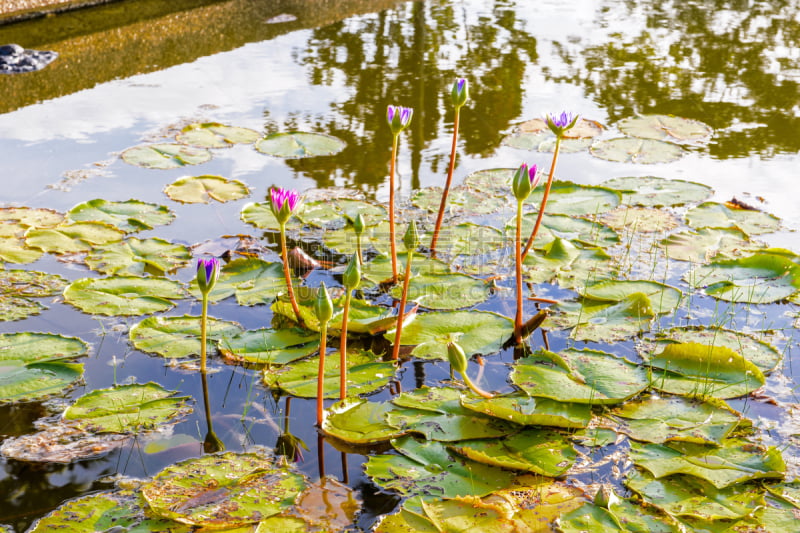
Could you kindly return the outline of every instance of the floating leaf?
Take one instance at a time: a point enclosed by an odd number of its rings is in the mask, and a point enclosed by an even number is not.
[[[59,225],[64,221],[64,215],[54,210],[41,208],[19,207],[4,207],[0,209],[0,222],[17,224],[26,228],[33,227],[39,228],[52,227]]]
[[[784,256],[766,253],[762,253],[738,259],[716,261],[707,266],[700,266],[687,273],[684,277],[693,287],[703,287],[706,294],[725,301],[751,303],[770,303],[787,299],[800,289],[800,266]]]
[[[652,368],[652,386],[656,389],[675,394],[695,396],[710,396],[723,399],[741,396],[749,393],[764,385],[765,379],[760,369],[731,349],[723,346],[714,346],[690,342],[664,345],[662,352],[646,357],[647,362]]]
[[[503,139],[503,144],[516,148],[530,150],[536,150],[544,152],[553,152],[555,144],[555,136],[549,129],[544,119],[536,118],[520,124],[517,132]],[[579,118],[575,125],[566,132],[560,148],[565,154],[584,150],[591,145],[591,138],[601,134],[604,129],[599,122]]]
[[[0,334],[0,365],[7,360],[15,360],[27,363],[34,362],[41,362],[75,358],[86,355],[89,346],[79,338],[47,333],[17,332]]]
[[[0,260],[9,263],[22,264],[34,262],[40,258],[43,254],[42,250],[27,247],[24,239],[9,238],[0,238]]]
[[[338,226],[348,222],[353,233],[352,224],[359,213],[363,216],[365,226],[373,226],[387,219],[387,211],[383,206],[364,201],[345,198],[339,198],[330,200],[303,203],[296,215],[303,223],[317,227],[326,228]]]
[[[124,202],[114,202],[101,199],[96,199],[77,205],[67,212],[67,216],[71,221],[80,222],[94,221],[108,224],[128,233],[152,229],[156,226],[168,224],[174,220],[175,216],[167,207],[131,199]]]
[[[19,461],[42,463],[56,463],[67,464],[72,462],[100,457],[121,446],[128,442],[131,436],[119,434],[97,434],[89,433],[74,423],[61,422],[52,424],[37,432],[5,439],[0,447],[0,453],[6,457]]]
[[[711,127],[699,121],[670,115],[653,114],[627,118],[620,121],[617,126],[624,133],[633,137],[661,140],[679,143],[692,143],[708,141],[713,131]]]
[[[212,199],[222,203],[241,199],[249,196],[250,190],[244,183],[238,180],[228,180],[220,176],[210,175],[203,175],[195,177],[189,176],[180,178],[165,188],[164,192],[171,200],[183,203],[201,203],[208,204]]]
[[[420,496],[426,500],[438,500],[462,496],[483,496],[508,486],[513,481],[513,474],[505,470],[451,455],[442,443],[435,441],[420,441],[408,435],[392,440],[392,446],[403,455],[384,455],[370,456],[365,465],[365,472],[377,485],[385,489],[394,490],[405,496]]]
[[[462,186],[456,186],[449,191],[447,200],[446,211],[450,216],[469,216],[490,214],[510,206],[508,196],[487,196],[475,190]],[[428,187],[415,192],[410,199],[412,204],[417,207],[432,212],[439,212],[443,189],[439,187]]]
[[[193,123],[184,127],[176,137],[176,140],[181,143],[204,148],[222,148],[229,147],[234,144],[246,144],[253,143],[258,140],[261,136],[257,131],[246,128],[230,126],[217,123]]]
[[[511,199],[513,196],[511,189],[512,180],[517,168],[497,168],[495,169],[486,169],[473,172],[464,179],[463,187],[470,189],[484,196],[493,196],[505,198],[509,207],[512,207]],[[437,211],[438,207],[432,210]]]
[[[557,282],[562,288],[576,288],[593,284],[610,276],[613,268],[611,258],[600,248],[577,249],[571,242],[557,238],[542,247],[542,251],[534,250],[525,257],[523,264],[523,271],[526,280],[536,284]]]
[[[62,277],[56,274],[50,274],[45,272],[13,269],[15,270],[0,270],[0,292],[4,295],[10,295],[26,297],[39,297],[52,296],[61,292],[68,282]]]
[[[254,454],[225,453],[186,460],[166,468],[154,476],[152,480],[142,487],[142,494],[152,510],[159,515],[189,525],[221,529],[226,529],[254,524],[263,519],[288,509],[305,486],[303,476],[275,465],[271,460]]]
[[[468,356],[479,354],[485,355],[499,351],[513,333],[513,322],[506,317],[491,312],[479,311],[456,311],[452,312],[438,312],[426,313],[416,317],[414,321],[405,325],[402,332],[401,344],[415,346],[411,353],[413,356],[425,359],[436,359],[447,360],[446,344],[452,340],[456,340]],[[390,342],[394,342],[394,332],[384,335]]]
[[[483,280],[459,273],[437,274],[418,273],[413,276],[409,284],[407,300],[415,302],[428,309],[443,310],[459,309],[473,306],[486,300],[489,296],[489,285]],[[390,292],[396,299],[400,299],[402,294],[402,286],[396,285]]]
[[[330,476],[325,476],[315,483],[309,485],[299,497],[293,513],[304,520],[306,527],[298,530],[298,533],[304,533],[308,531],[343,531],[352,526],[356,520],[356,515],[361,509],[361,503],[360,499],[353,489]],[[263,521],[260,526],[264,532],[276,532],[287,533],[286,528],[263,529]]]
[[[347,386],[348,394],[353,395],[371,393],[385,386],[395,378],[396,367],[395,363],[382,361],[372,351],[354,350],[347,353]],[[281,367],[265,369],[263,375],[266,386],[280,389],[288,394],[299,397],[312,398],[317,397],[317,385],[319,370],[319,356]],[[331,355],[325,360],[325,374],[323,384],[324,398],[338,398],[341,370],[339,364],[339,357]]]
[[[181,283],[166,279],[130,277],[115,277],[111,278],[84,278],[73,281],[64,292],[65,301],[90,314],[133,316],[153,313],[168,310],[176,305],[172,300],[183,298],[185,294]]]
[[[683,531],[673,518],[654,507],[637,505],[628,500],[621,499],[610,504],[607,508],[587,502],[582,506],[564,515],[558,519],[558,531],[562,533],[608,533],[612,532],[633,533],[678,533]]]
[[[705,184],[681,180],[667,179],[651,176],[635,176],[615,178],[603,182],[602,186],[618,190],[622,193],[623,204],[650,207],[664,207],[679,206],[696,202],[701,202],[713,194],[713,189]]]
[[[491,505],[484,504],[480,499],[458,499],[421,501],[422,513],[402,507],[398,513],[386,516],[381,521],[374,531],[378,533],[402,533],[406,532],[423,533],[439,533],[443,531],[479,531],[489,533],[514,533],[518,531],[506,516],[505,510]]]
[[[343,150],[346,144],[336,137],[316,133],[298,132],[288,132],[271,134],[256,142],[255,147],[259,152],[276,157],[291,158],[301,158],[318,156],[333,155]]]
[[[280,229],[280,225],[272,212],[269,203],[254,203],[252,202],[245,205],[242,209],[240,216],[243,221],[260,229],[276,231]],[[291,226],[293,219],[292,217],[286,226]]]
[[[48,229],[32,229],[26,232],[25,239],[27,246],[40,249],[46,252],[57,254],[87,252],[91,250],[93,246],[113,243],[122,239],[124,232],[108,224],[96,222],[77,222],[69,224],[64,224]]]
[[[557,181],[552,184],[546,207],[546,214],[559,214],[573,216],[601,214],[611,210],[620,205],[621,197],[619,192],[609,188],[577,184],[564,181]],[[536,187],[527,200],[534,205],[539,206],[543,197],[544,187]]]
[[[638,293],[646,295],[650,299],[654,314],[662,314],[672,312],[679,304],[682,296],[681,291],[668,285],[651,281],[636,280],[632,281],[624,280],[607,280],[583,288],[580,293],[584,298],[600,301],[618,302],[631,295]]]
[[[62,393],[83,376],[83,364],[59,362],[36,362],[30,363],[17,359],[5,359],[0,362],[0,404],[8,402],[25,402],[38,400],[51,395]]]
[[[372,260],[364,264],[362,270],[364,279],[372,282],[378,284],[387,280],[392,277],[391,260],[388,255],[379,255]],[[412,260],[412,272],[429,276],[431,275],[446,274],[451,272],[450,266],[445,262],[418,254],[414,254]],[[398,272],[405,270],[406,263],[408,255],[407,252],[401,252],[397,254],[397,264]]]
[[[436,247],[436,252],[451,255],[476,255],[494,252],[510,244],[501,231],[495,228],[471,223],[465,223],[442,228],[439,234]],[[424,235],[421,239],[423,243],[429,243],[432,237],[432,232]]]
[[[780,219],[770,214],[755,210],[745,209],[713,202],[706,202],[688,211],[686,215],[687,223],[692,228],[736,228],[749,236],[765,234],[773,232],[780,228]]]
[[[657,232],[666,233],[676,228],[679,224],[677,218],[669,212],[663,210],[650,208],[621,206],[606,214],[603,218],[605,224],[618,231],[626,230],[637,233],[652,233]]]
[[[131,328],[129,334],[130,340],[136,349],[149,353],[154,353],[166,358],[198,357],[200,353],[200,317],[184,315],[179,317],[154,316],[146,318]],[[214,343],[224,336],[233,336],[242,330],[238,324],[209,317],[208,321],[207,342],[209,351],[213,351],[215,347]]]
[[[0,321],[10,321],[21,320],[41,313],[46,307],[40,303],[29,299],[15,296],[0,295]]]
[[[530,396],[549,398],[558,401],[591,404],[616,404],[633,397],[648,386],[648,377],[645,369],[624,359],[602,351],[568,349],[557,353],[541,350],[518,360],[514,363],[510,377],[511,382]]]
[[[391,402],[371,402],[365,399],[349,397],[336,403],[327,410],[327,415],[323,420],[321,428],[325,434],[355,445],[369,445],[388,441],[407,432],[386,423],[386,414],[397,408]]]
[[[684,442],[671,442],[663,444],[646,444],[631,442],[631,460],[639,466],[646,469],[657,479],[675,474],[685,474],[700,478],[710,483],[718,489],[756,479],[782,479],[786,468],[779,450],[775,447],[763,448],[740,439],[729,439],[721,443],[721,447],[711,447],[700,444]]]
[[[212,154],[206,149],[187,146],[180,144],[171,144],[163,143],[161,144],[143,145],[130,148],[124,151],[121,155],[122,160],[132,165],[155,169],[170,169],[199,164],[207,162],[212,158]]]
[[[724,229],[702,228],[695,231],[685,231],[673,234],[664,239],[660,243],[669,259],[688,261],[695,263],[705,263],[716,257],[723,258],[733,258],[762,247],[762,245],[750,241],[747,235],[737,229]]]
[[[209,294],[209,302],[217,302],[236,294],[237,304],[250,306],[271,303],[280,294],[286,292],[285,276],[281,263],[270,263],[257,258],[244,257],[235,259],[224,265],[221,269],[217,283]],[[190,291],[196,298],[201,296],[195,279],[190,283]]]
[[[79,427],[89,431],[100,433],[134,433],[144,430],[160,427],[189,411],[188,403],[189,397],[174,397],[175,391],[169,391],[157,384],[152,382],[144,384],[135,384],[123,385],[107,389],[96,389],[78,398],[64,413],[65,420],[74,420]]]
[[[238,363],[244,362],[256,364],[283,365],[310,355],[319,349],[319,334],[298,328],[277,330],[266,328],[256,330],[248,330],[230,337],[224,337],[219,341],[218,346],[221,354],[228,360]]]
[[[590,147],[590,152],[593,156],[609,161],[627,163],[650,164],[671,162],[681,158],[684,154],[684,150],[677,144],[655,140],[623,137],[597,141]]]
[[[533,248],[540,249],[559,238],[590,247],[605,248],[619,244],[619,237],[615,231],[607,226],[581,217],[546,213],[542,219],[542,223],[533,244]],[[538,213],[527,213],[522,218],[521,233],[524,239],[532,232]],[[511,240],[516,230],[515,217],[506,222],[506,233]]]
[[[123,241],[95,247],[86,257],[85,261],[90,268],[106,275],[118,275],[137,276],[151,272],[158,275],[173,271],[187,264],[191,259],[191,253],[186,246],[174,243],[158,238],[139,239],[135,237],[129,237]]]
[[[461,397],[461,403],[466,408],[490,416],[513,422],[520,425],[528,425],[551,426],[565,428],[585,428],[591,420],[591,406],[584,404],[559,402],[544,398],[537,398],[521,393],[512,394],[496,396],[492,399]]]

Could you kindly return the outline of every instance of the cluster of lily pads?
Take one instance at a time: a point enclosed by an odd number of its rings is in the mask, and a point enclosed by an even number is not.
[[[35,532],[82,522],[90,529],[180,531],[195,528],[277,531],[339,530],[353,525],[360,503],[351,489],[325,477],[313,483],[291,464],[304,444],[287,437],[275,453],[230,453],[213,433],[205,375],[207,361],[246,366],[261,374],[263,386],[285,397],[317,398],[319,432],[338,449],[368,455],[364,472],[378,487],[404,497],[401,508],[375,525],[375,531],[700,531],[791,531],[800,509],[800,484],[786,479],[787,466],[779,448],[762,444],[751,420],[725,402],[757,393],[783,359],[780,351],[754,334],[726,328],[712,315],[681,326],[693,296],[740,307],[800,303],[800,257],[789,250],[770,248],[754,239],[779,228],[780,220],[742,202],[710,203],[711,189],[701,184],[655,177],[618,177],[594,187],[554,179],[558,155],[590,148],[595,155],[615,153],[617,161],[656,161],[646,154],[681,153],[681,144],[707,142],[711,129],[697,122],[666,116],[636,117],[617,125],[626,136],[615,142],[594,141],[603,126],[567,113],[526,122],[506,142],[519,148],[553,151],[546,183],[539,188],[538,165],[481,170],[452,188],[459,112],[468,99],[466,81],[458,80],[450,91],[456,115],[446,187],[416,190],[407,203],[396,201],[393,187],[399,136],[413,116],[409,108],[389,106],[387,119],[393,135],[388,208],[347,191],[306,193],[272,187],[265,201],[245,204],[240,218],[280,242],[280,261],[265,247],[198,259],[196,278],[187,286],[169,276],[193,261],[193,249],[157,238],[138,239],[134,233],[169,223],[175,216],[168,207],[137,201],[88,200],[65,213],[26,207],[0,209],[1,257],[5,263],[31,263],[47,252],[102,274],[68,282],[55,274],[15,269],[0,270],[0,320],[18,320],[42,311],[41,298],[58,295],[84,313],[112,316],[145,316],[128,330],[131,346],[186,369],[201,368],[208,433],[202,458],[185,460],[141,483],[69,501],[31,528]],[[132,437],[181,420],[191,409],[191,401],[154,383],[133,383],[90,392],[76,399],[63,413],[42,421],[40,433],[4,440],[0,453],[25,462],[69,462],[102,455]],[[87,347],[80,339],[45,333],[24,332],[0,335],[0,402],[37,402],[80,384]],[[320,156],[341,150],[341,140],[299,131],[265,137],[245,128],[209,123],[189,125],[172,142],[130,148],[121,159],[146,168],[177,168],[206,162],[215,150],[237,143],[253,143],[258,151],[282,157]],[[178,179],[164,190],[170,199],[184,203],[240,200],[251,193],[243,182],[205,175]],[[402,392],[397,372],[410,361],[449,366],[463,376]],[[214,315],[213,305],[231,297],[241,306],[270,306],[272,326],[251,330]],[[596,471],[604,450],[622,451],[612,473],[591,484],[581,474]],[[190,295],[202,301],[202,316],[165,314]],[[633,361],[612,352],[634,338]],[[304,275],[316,268],[328,281],[311,287]],[[507,383],[489,382],[485,371],[499,368]],[[376,402],[367,396],[388,387],[392,398]],[[513,350],[514,361],[496,362],[496,356]],[[568,347],[550,350],[550,341],[558,339]],[[326,358],[329,343],[341,356]]]

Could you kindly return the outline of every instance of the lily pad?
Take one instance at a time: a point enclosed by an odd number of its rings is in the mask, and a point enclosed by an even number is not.
[[[46,307],[41,303],[24,298],[15,296],[4,295],[0,295],[0,321],[11,321],[20,320],[40,314]]]
[[[184,315],[177,317],[154,316],[146,318],[131,328],[129,333],[129,337],[135,348],[144,352],[157,354],[168,359],[191,357],[199,357],[200,351],[200,317]],[[243,330],[238,324],[209,317],[208,324],[207,338],[208,350],[214,352],[215,342],[224,336],[232,336]]]
[[[268,459],[254,454],[225,453],[186,460],[165,468],[149,482],[142,487],[142,494],[152,510],[159,515],[188,525],[206,527],[213,529],[226,529],[254,524],[263,519],[288,509],[305,486],[305,481],[301,475],[276,465]]]
[[[199,176],[188,176],[180,178],[165,188],[164,192],[171,200],[183,203],[201,203],[208,204],[212,199],[222,203],[241,199],[249,196],[250,190],[244,183],[238,180],[228,180],[220,176],[210,175],[203,175]]]
[[[508,486],[513,480],[514,476],[511,472],[464,458],[452,455],[443,444],[436,441],[420,441],[408,435],[392,440],[392,445],[402,455],[382,455],[370,456],[365,465],[365,472],[376,484],[384,489],[394,490],[405,496],[419,496],[425,500],[438,500],[463,496],[483,496]]]
[[[129,441],[131,435],[115,434],[96,434],[90,433],[73,422],[61,422],[52,424],[37,432],[5,439],[0,447],[0,454],[13,460],[35,463],[53,463],[68,464],[72,462],[100,457],[122,446]]]
[[[800,289],[800,266],[784,256],[766,253],[736,259],[715,261],[709,265],[697,267],[683,276],[693,287],[703,287],[706,294],[724,301],[750,303],[770,303],[787,299]]]
[[[513,177],[517,169],[513,168],[496,168],[494,169],[486,169],[477,171],[470,174],[464,179],[463,187],[470,189],[484,196],[493,196],[505,198],[509,206],[513,206],[510,196]],[[432,212],[438,210],[437,206]]]
[[[40,258],[43,254],[43,250],[28,247],[24,239],[20,239],[9,237],[0,239],[0,260],[9,263],[22,264],[34,262]]]
[[[541,225],[533,244],[533,248],[540,249],[559,238],[588,247],[605,248],[619,244],[619,237],[614,230],[603,224],[581,217],[546,213],[543,217]],[[524,240],[532,232],[538,213],[526,213],[522,218],[521,233]],[[515,217],[506,222],[506,233],[509,237],[509,243],[513,243],[516,226]],[[546,210],[549,210],[550,202]]]
[[[90,268],[106,275],[138,276],[148,273],[162,275],[167,272],[171,272],[189,263],[192,255],[186,246],[174,243],[158,238],[139,239],[135,237],[128,237],[125,241],[97,246],[86,256],[85,261]]]
[[[668,163],[681,158],[684,154],[684,150],[679,145],[658,140],[624,137],[611,139],[596,141],[590,148],[590,153],[597,158],[615,162],[645,164]]]
[[[257,258],[245,257],[232,260],[221,268],[217,283],[209,294],[209,302],[218,302],[235,294],[238,305],[250,306],[271,303],[280,294],[286,292],[285,276],[282,265],[278,263],[270,263]],[[200,293],[195,279],[190,283],[190,291],[195,297],[200,298]]]
[[[162,426],[190,410],[188,403],[189,397],[175,397],[175,391],[169,391],[157,384],[152,382],[144,384],[135,384],[123,385],[107,389],[97,389],[78,398],[75,403],[66,409],[63,416],[67,420],[74,420],[80,428],[97,433],[133,433]]]
[[[499,250],[510,244],[501,231],[495,228],[471,223],[463,223],[442,228],[439,234],[436,247],[436,252],[451,255],[481,255],[491,253]],[[422,241],[426,245],[431,242],[432,232],[424,234]]]
[[[765,379],[760,369],[736,352],[724,346],[715,346],[690,342],[664,345],[662,352],[646,357],[647,362],[652,368],[652,386],[656,389],[675,394],[694,396],[710,396],[723,399],[738,397],[749,393],[764,385]]]
[[[256,330],[249,330],[230,337],[223,337],[218,344],[219,350],[225,359],[237,363],[245,362],[255,364],[283,365],[310,355],[319,350],[319,334],[298,328],[292,329],[276,329],[263,328]]]
[[[0,209],[0,222],[7,223],[9,222],[23,226],[26,228],[32,227],[41,228],[57,226],[64,221],[64,214],[50,209],[41,208],[19,207],[5,207]]]
[[[440,533],[444,531],[478,531],[490,533],[514,533],[519,531],[508,519],[504,510],[484,503],[478,499],[457,498],[439,501],[421,501],[422,512],[402,506],[397,513],[383,517],[375,529],[375,533]]]
[[[618,206],[621,201],[621,195],[618,191],[603,187],[576,184],[571,182],[557,181],[552,184],[546,207],[546,214],[559,214],[572,216],[593,215],[607,212]],[[541,205],[544,192],[543,187],[538,187],[531,194],[528,201],[537,206]]]
[[[526,280],[536,284],[557,282],[563,288],[579,288],[596,283],[611,276],[613,271],[612,258],[600,248],[579,249],[570,242],[557,238],[544,246],[541,251],[534,250],[525,257],[523,264],[523,271]]]
[[[65,301],[90,314],[131,316],[149,314],[167,310],[175,306],[174,300],[183,298],[185,294],[181,283],[171,280],[155,278],[123,277],[113,277],[111,278],[84,278],[73,281],[64,292]]]
[[[352,224],[360,213],[366,226],[374,226],[387,219],[387,210],[382,206],[360,200],[345,198],[338,198],[330,200],[304,203],[296,215],[303,223],[313,226],[327,229],[348,223],[352,232]]]
[[[67,281],[61,276],[44,272],[17,269],[9,270],[0,270],[0,293],[4,295],[9,295],[25,297],[41,297],[52,296],[61,292],[67,284]]]
[[[298,132],[288,132],[271,134],[256,142],[255,147],[259,152],[276,157],[291,158],[302,158],[318,156],[334,155],[344,149],[347,144],[335,137],[316,133]]]
[[[654,507],[639,505],[625,499],[619,499],[610,504],[607,508],[588,502],[582,506],[560,517],[557,522],[559,533],[609,533],[613,532],[630,533],[678,533],[683,531],[672,517]]]
[[[441,310],[459,309],[473,306],[486,300],[489,296],[489,285],[483,280],[459,273],[437,274],[417,273],[410,279],[407,300],[419,303],[423,307],[430,309]],[[397,299],[401,299],[402,289],[401,285],[396,285],[390,293]]]
[[[617,125],[622,132],[633,137],[662,140],[678,143],[690,143],[705,142],[710,138],[713,131],[711,127],[699,121],[670,115],[652,114],[654,115],[644,115],[622,119]]]
[[[549,129],[543,118],[535,118],[520,124],[517,131],[503,140],[503,144],[515,148],[529,150],[537,150],[543,152],[553,152],[555,144],[555,136]],[[593,138],[602,133],[604,129],[599,122],[579,118],[575,125],[565,133],[560,149],[565,153],[571,153],[584,150],[590,146]]]
[[[252,202],[243,206],[240,216],[243,221],[260,229],[278,231],[280,226],[271,209],[269,203],[263,202],[256,203]],[[297,227],[299,224],[295,217],[291,217],[287,223],[287,228],[292,227]]]
[[[380,255],[363,265],[362,274],[364,279],[372,282],[378,284],[392,277],[391,260],[388,255]],[[412,258],[412,273],[422,274],[428,276],[440,274],[446,274],[451,272],[450,266],[446,263],[440,260],[430,258],[420,254],[414,254]],[[401,252],[397,254],[397,263],[398,273],[404,272],[408,255],[407,252]]]
[[[763,245],[750,241],[747,235],[735,228],[726,229],[702,228],[695,231],[690,230],[672,234],[660,242],[668,258],[683,261],[687,261],[695,263],[706,263],[715,258],[721,259],[738,257],[748,252],[752,252]]]
[[[46,252],[57,254],[88,252],[95,246],[107,244],[119,241],[123,238],[124,232],[108,224],[96,222],[77,222],[69,224],[65,224],[45,229],[31,229],[26,232],[25,239],[27,246],[40,249]]]
[[[229,147],[234,144],[248,144],[253,143],[261,137],[260,133],[254,130],[246,128],[230,126],[217,123],[193,123],[184,127],[181,132],[176,136],[176,140],[180,143],[205,148],[222,148]]]
[[[28,402],[42,399],[48,396],[63,393],[82,377],[84,369],[82,364],[55,361],[39,362],[27,362],[17,359],[6,359],[0,362],[0,404],[10,402]]]
[[[386,415],[397,407],[389,402],[371,402],[365,399],[348,397],[336,403],[327,410],[327,415],[323,420],[321,428],[325,434],[355,445],[371,445],[389,441],[406,433],[406,431],[386,423]]]
[[[599,351],[567,349],[557,353],[541,350],[518,360],[514,363],[510,377],[511,382],[530,396],[549,398],[558,401],[588,404],[614,404],[623,402],[644,390],[649,384],[647,371],[638,365],[608,353]]]
[[[668,285],[652,281],[630,280],[609,280],[584,287],[579,293],[585,298],[600,301],[616,302],[636,293],[644,294],[650,299],[654,314],[660,314],[668,313],[675,310],[680,302],[682,295],[681,291]]]
[[[349,395],[359,395],[373,392],[385,386],[395,378],[396,364],[390,361],[383,361],[372,352],[352,349],[347,355],[347,387]],[[308,398],[316,398],[319,369],[319,356],[276,368],[268,368],[264,370],[263,375],[266,386],[279,389],[294,396]],[[338,398],[341,370],[339,364],[339,352],[329,354],[325,361],[325,375],[323,383],[323,393],[325,398]]]
[[[207,162],[212,158],[212,154],[206,149],[177,144],[162,143],[162,144],[143,145],[130,148],[124,151],[121,155],[122,160],[129,164],[146,168],[159,169],[170,169],[199,164]]]
[[[585,428],[591,420],[591,407],[586,404],[559,402],[545,398],[529,396],[523,393],[516,392],[511,394],[496,396],[490,399],[466,397],[462,395],[461,402],[465,408],[493,417],[523,425],[551,426],[565,428]]]
[[[618,231],[626,230],[638,233],[656,233],[654,232],[666,233],[678,227],[679,222],[675,216],[665,210],[650,208],[621,206],[606,214],[603,218],[605,224]]]
[[[405,325],[402,332],[402,344],[415,346],[411,353],[413,356],[424,359],[436,359],[447,360],[447,343],[456,340],[468,356],[479,354],[485,355],[498,352],[513,333],[513,322],[506,317],[491,312],[479,311],[455,311],[453,312],[438,312],[426,313],[416,317],[414,321]],[[390,342],[394,342],[394,332],[384,335]]]
[[[462,186],[457,186],[450,189],[448,195],[445,213],[450,216],[469,216],[490,214],[511,206],[507,196],[487,196],[478,191]],[[439,187],[428,187],[415,192],[410,199],[412,204],[417,207],[433,213],[439,211],[443,189]]]
[[[15,360],[25,362],[41,362],[75,358],[88,354],[88,345],[79,338],[47,333],[17,332],[0,334],[0,364],[7,360]]]
[[[623,204],[650,207],[669,207],[685,205],[689,203],[702,202],[713,194],[713,189],[705,184],[681,180],[667,179],[651,176],[635,176],[614,178],[603,182],[602,186],[618,190],[622,193]]]
[[[95,199],[77,205],[67,212],[68,219],[75,222],[83,222],[94,221],[109,224],[127,233],[153,229],[156,226],[168,224],[174,220],[175,214],[166,207],[131,199],[124,202],[114,202],[102,199]]]
[[[691,228],[737,228],[749,236],[765,234],[773,232],[780,228],[780,219],[770,214],[755,210],[745,209],[727,204],[723,204],[712,202],[706,202],[688,211],[686,215],[687,223]]]

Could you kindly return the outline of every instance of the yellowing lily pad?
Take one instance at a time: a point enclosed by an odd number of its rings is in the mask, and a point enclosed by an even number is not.
[[[728,204],[723,204],[712,202],[706,202],[688,211],[686,215],[687,223],[692,228],[737,228],[749,236],[765,234],[773,232],[780,228],[780,219],[770,214],[755,210],[745,209]]]
[[[83,278],[73,281],[64,292],[65,301],[90,314],[133,316],[153,313],[167,310],[175,306],[174,300],[182,298],[186,296],[181,283],[171,280],[156,278],[122,277],[110,278]]]
[[[220,176],[207,175],[189,176],[180,178],[165,188],[164,192],[171,200],[183,203],[202,203],[207,204],[214,200],[222,203],[241,199],[249,196],[250,190],[243,182],[236,180],[228,180]]]
[[[168,224],[174,220],[175,216],[167,207],[131,199],[124,202],[114,202],[101,199],[95,199],[75,206],[67,214],[69,220],[77,222],[86,222],[91,221],[105,223],[115,227],[127,233],[152,229],[156,226]]]
[[[234,144],[246,144],[253,143],[258,140],[261,136],[257,131],[246,128],[225,125],[218,123],[193,123],[184,127],[180,133],[176,136],[176,140],[181,143],[204,148],[222,148],[229,147]]]
[[[703,184],[689,181],[661,178],[653,176],[640,176],[635,177],[623,177],[610,179],[601,184],[606,187],[618,190],[622,193],[623,203],[627,205],[649,207],[678,206],[705,200],[713,194],[713,189]]]
[[[713,131],[711,127],[699,121],[670,115],[653,114],[627,118],[620,121],[617,126],[624,133],[633,137],[662,140],[679,143],[694,143],[708,141]]]
[[[146,273],[157,275],[162,275],[167,272],[172,272],[185,265],[191,260],[191,253],[186,246],[174,243],[158,238],[139,239],[135,237],[129,237],[123,241],[96,246],[86,256],[85,261],[90,268],[106,275],[140,276]]]
[[[462,396],[461,403],[466,408],[483,414],[523,425],[551,426],[565,428],[585,428],[591,420],[591,407],[585,404],[560,402],[545,398],[529,396],[523,393],[516,392],[508,395],[500,395],[490,399]]]
[[[199,164],[207,162],[212,158],[212,154],[206,149],[177,144],[166,144],[165,143],[138,146],[127,149],[121,155],[122,160],[129,164],[146,168],[161,169],[170,169]]]
[[[40,249],[46,252],[57,254],[88,252],[95,246],[116,242],[122,239],[124,232],[108,224],[96,222],[76,222],[43,229],[31,229],[26,232],[25,239],[26,246]]]

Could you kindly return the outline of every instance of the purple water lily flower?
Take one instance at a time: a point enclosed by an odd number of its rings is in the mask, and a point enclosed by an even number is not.
[[[215,257],[210,257],[208,258],[200,258],[197,262],[197,272],[196,277],[199,289],[203,294],[207,294],[214,286],[218,278],[220,267],[220,261]]]
[[[570,112],[563,111],[560,115],[553,114],[549,114],[545,117],[545,121],[550,130],[558,137],[563,137],[564,133],[576,125],[580,115],[574,115]]]
[[[468,88],[467,79],[461,78],[454,83],[451,92],[451,96],[454,107],[459,108],[463,106],[466,102],[468,98]]]
[[[299,193],[292,189],[286,189],[279,187],[272,187],[270,190],[270,206],[273,213],[280,224],[285,224],[299,204]]]
[[[387,108],[387,121],[392,131],[393,135],[398,135],[401,131],[407,127],[410,122],[413,115],[413,109],[408,107],[389,105]]]
[[[537,166],[535,164],[528,167],[527,163],[523,163],[515,173],[512,182],[512,189],[515,196],[518,200],[523,201],[529,196],[531,192],[537,185],[540,179]]]

